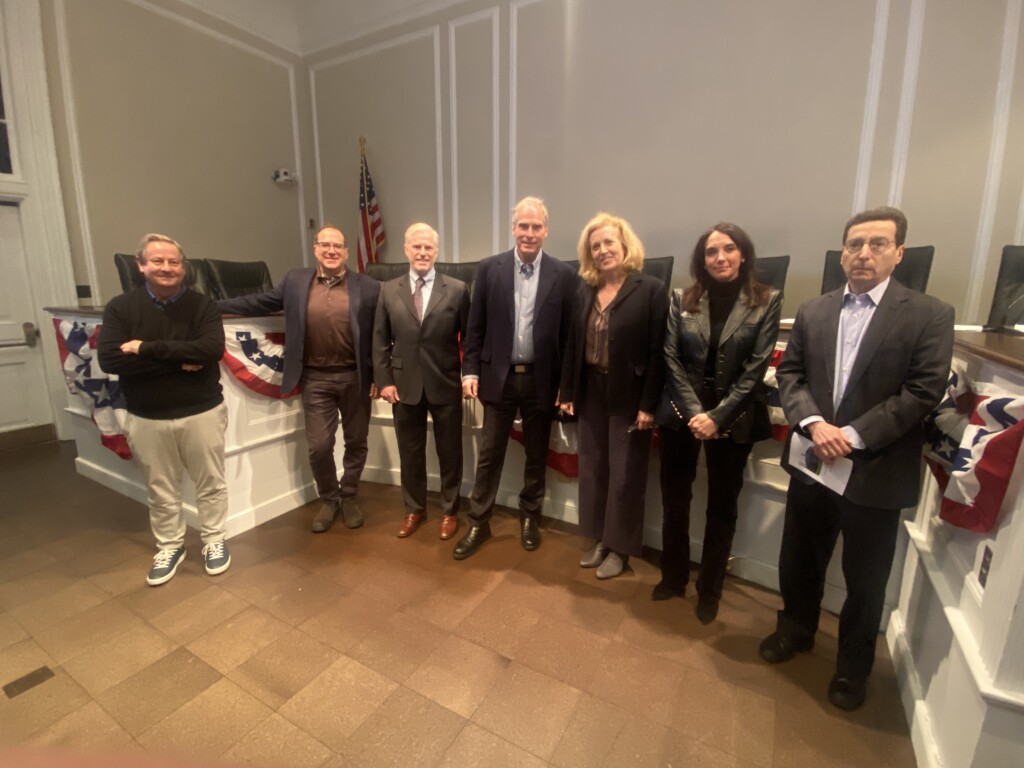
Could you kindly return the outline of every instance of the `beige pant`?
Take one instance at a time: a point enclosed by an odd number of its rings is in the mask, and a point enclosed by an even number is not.
[[[147,419],[129,413],[124,423],[130,447],[147,483],[151,527],[160,549],[171,549],[183,546],[186,526],[181,510],[181,487],[183,471],[187,471],[195,486],[198,515],[201,523],[201,537],[204,544],[224,540],[228,503],[227,488],[224,477],[225,433],[227,422],[227,409],[223,403],[214,408],[199,414],[179,419]]]

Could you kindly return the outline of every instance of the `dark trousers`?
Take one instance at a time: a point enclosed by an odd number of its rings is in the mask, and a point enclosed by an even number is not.
[[[679,590],[685,589],[689,576],[690,548],[689,526],[692,490],[700,449],[704,447],[708,481],[706,522],[697,591],[702,596],[720,599],[738,515],[738,498],[742,487],[744,470],[752,447],[752,443],[737,443],[728,438],[698,441],[686,427],[677,430],[661,429],[660,434],[660,477],[663,507],[663,523],[661,568],[663,581]]]
[[[842,569],[846,583],[847,596],[840,615],[837,672],[838,676],[859,679],[866,678],[873,667],[876,641],[884,605],[886,587],[893,559],[901,511],[858,506],[817,483],[809,484],[790,478],[779,567],[780,587],[784,608],[778,614],[778,632],[795,637],[811,639],[817,630],[827,568],[839,533],[843,535]]]
[[[546,465],[554,403],[538,403],[535,379],[532,373],[517,374],[510,371],[506,380],[502,397],[497,403],[484,403],[484,423],[480,442],[475,484],[470,499],[470,520],[475,525],[481,525],[490,520],[500,481],[508,443],[510,430],[518,412],[522,418],[525,454],[524,484],[519,496],[520,514],[539,516],[545,494]]]
[[[620,555],[642,556],[645,497],[653,429],[628,431],[636,419],[636,412],[627,415],[610,413],[607,392],[607,376],[588,366],[582,401],[577,404],[579,417],[579,517],[581,534],[598,540]]]
[[[460,399],[450,403],[430,404],[423,395],[418,404],[411,405],[400,401],[393,405],[394,424],[399,448],[401,483],[406,513],[425,514],[427,489],[426,452],[428,412],[432,420],[436,452],[438,456],[441,482],[440,495],[443,514],[457,514],[463,467],[462,424],[462,404]]]
[[[356,496],[360,477],[367,457],[367,441],[370,412],[369,398],[360,396],[357,372],[323,372],[308,370],[303,375],[302,398],[310,464],[320,499],[331,504],[343,498]],[[334,455],[335,442],[340,416],[345,446],[343,461],[344,474],[339,483]]]

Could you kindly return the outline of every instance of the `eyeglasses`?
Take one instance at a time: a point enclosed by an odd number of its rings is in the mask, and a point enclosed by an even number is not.
[[[313,245],[318,248],[329,251],[330,250],[345,251],[347,246],[343,243],[323,242],[317,242]]]
[[[844,250],[849,254],[854,255],[859,254],[866,244],[872,253],[876,255],[883,253],[895,242],[885,237],[875,237],[867,240],[863,238],[857,238],[849,240],[843,245]]]

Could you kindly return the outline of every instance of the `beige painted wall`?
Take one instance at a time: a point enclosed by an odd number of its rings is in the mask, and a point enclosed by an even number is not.
[[[730,219],[749,229],[762,255],[791,254],[786,314],[819,291],[824,250],[838,246],[844,221],[856,208],[896,202],[910,215],[910,243],[937,246],[930,291],[955,305],[963,322],[986,317],[1000,250],[1018,235],[1024,185],[1024,51],[1017,56],[1005,148],[990,164],[1007,4],[1001,0],[977,7],[948,0],[927,0],[919,25],[910,0],[892,0],[876,31],[876,5],[786,0],[769,4],[729,0],[707,3],[647,0],[639,5],[605,0],[466,3],[309,56],[318,101],[359,106],[347,123],[318,112],[322,169],[337,161],[335,147],[324,148],[325,127],[353,170],[358,132],[370,139],[374,177],[392,240],[410,220],[437,208],[436,139],[430,34],[439,35],[440,77],[441,205],[450,258],[475,260],[491,253],[495,228],[502,248],[508,247],[509,201],[530,192],[546,197],[552,213],[550,251],[571,259],[580,227],[595,210],[610,209],[631,219],[652,255],[675,254],[677,286],[685,283],[688,255],[699,232],[719,219]],[[472,17],[494,8],[498,15],[498,215],[494,216],[491,17]],[[322,198],[354,212],[354,185],[338,165],[323,177]],[[967,316],[971,280],[979,281],[977,308]],[[382,49],[418,31],[427,37]],[[423,119],[394,122],[404,108]]]
[[[126,0],[54,0],[46,5],[46,39],[58,136],[59,158],[77,282],[88,283],[95,274],[94,296],[104,301],[121,291],[112,260],[114,252],[132,251],[140,235],[151,230],[170,234],[181,242],[190,256],[267,261],[276,279],[287,268],[303,264],[303,222],[300,216],[300,195],[312,193],[312,163],[297,168],[291,70],[297,62],[261,43],[188,9],[165,3],[166,7],[191,15],[170,17]],[[300,174],[306,185],[280,186],[271,182],[271,171],[282,166]],[[306,118],[298,123],[307,129],[306,149],[311,149],[306,95]],[[197,19],[216,34],[190,26]],[[76,143],[80,160],[76,169],[71,148]],[[302,64],[296,83],[304,87]]]
[[[1005,69],[1003,43],[1008,0],[966,6],[954,0],[889,0],[878,24],[875,4],[781,0],[777,3],[579,0],[471,0],[299,58],[173,0],[154,3],[217,33],[215,37],[128,0],[43,0],[55,119],[63,123],[54,3],[66,9],[69,65],[85,206],[71,181],[71,137],[58,125],[58,144],[76,275],[84,283],[91,251],[105,298],[117,290],[109,255],[153,227],[180,237],[193,255],[267,259],[275,275],[307,258],[304,221],[323,217],[340,225],[356,243],[359,135],[364,135],[389,238],[385,259],[401,259],[401,233],[412,220],[430,221],[441,232],[443,258],[471,261],[509,246],[509,206],[521,194],[541,194],[552,209],[550,252],[571,259],[580,226],[599,208],[630,217],[652,255],[677,255],[676,285],[684,285],[687,256],[699,232],[723,217],[748,228],[762,255],[791,254],[786,314],[819,291],[823,251],[838,246],[843,222],[857,206],[896,202],[910,215],[910,244],[933,243],[937,250],[930,291],[954,304],[964,322],[985,319],[1002,245],[1024,238],[1024,51]],[[268,180],[273,167],[294,167],[297,124],[301,186],[281,189]],[[1003,145],[992,144],[1002,120],[1006,127]],[[1020,25],[1009,38],[1020,45]]]

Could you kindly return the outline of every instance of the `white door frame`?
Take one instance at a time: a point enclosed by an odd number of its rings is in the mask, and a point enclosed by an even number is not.
[[[42,308],[56,306],[73,307],[78,305],[58,169],[46,71],[39,0],[0,0],[0,56],[5,72],[4,92],[7,103],[14,176],[0,176],[0,199],[17,202],[20,210],[34,314],[32,321],[40,328],[46,381],[54,426],[60,439],[71,439],[70,419],[66,413],[67,393],[51,318]]]

